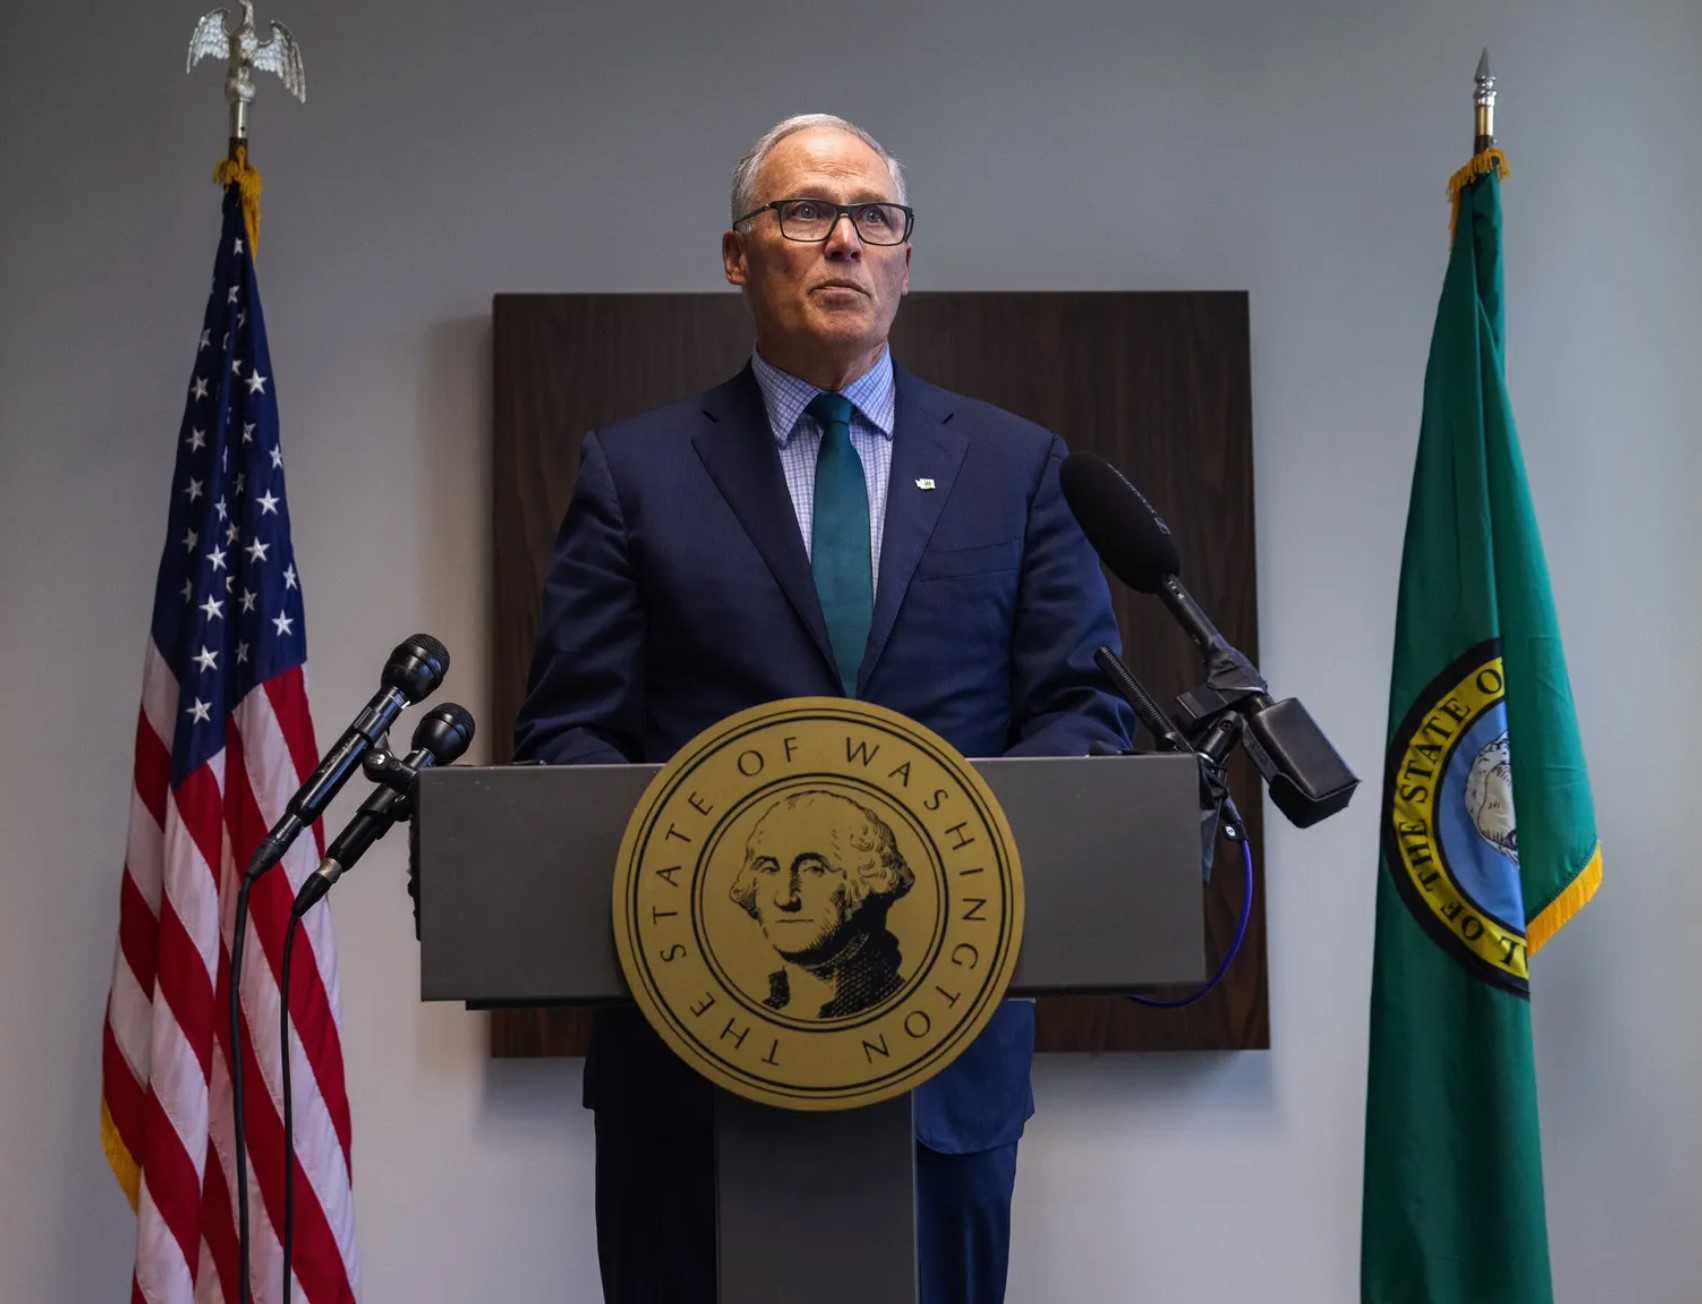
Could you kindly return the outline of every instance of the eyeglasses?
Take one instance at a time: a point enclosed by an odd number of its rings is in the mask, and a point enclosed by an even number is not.
[[[737,218],[735,226],[770,209],[776,212],[783,237],[797,242],[818,243],[827,241],[841,216],[848,216],[862,241],[870,245],[890,246],[904,243],[910,236],[914,222],[914,211],[906,205],[882,202],[868,202],[845,205],[815,198],[793,198],[771,201]]]

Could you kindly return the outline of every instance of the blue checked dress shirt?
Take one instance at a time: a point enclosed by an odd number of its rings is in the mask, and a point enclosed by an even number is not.
[[[804,411],[820,389],[774,367],[753,351],[752,366],[764,402],[807,554],[811,551],[816,462],[822,438],[821,426]],[[839,391],[854,405],[849,438],[862,463],[867,490],[871,536],[872,594],[878,581],[891,463],[895,408],[895,390],[890,350],[884,350],[875,365]]]

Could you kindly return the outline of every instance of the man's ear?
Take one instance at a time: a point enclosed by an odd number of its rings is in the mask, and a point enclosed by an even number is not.
[[[913,246],[906,242],[904,249],[904,275],[901,287],[901,296],[909,294],[909,275]]]
[[[741,286],[746,285],[748,268],[744,236],[735,230],[730,229],[723,233],[722,244],[723,263],[726,280],[731,284]]]

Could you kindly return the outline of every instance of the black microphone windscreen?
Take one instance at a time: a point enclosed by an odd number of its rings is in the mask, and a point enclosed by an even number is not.
[[[395,647],[385,665],[381,681],[387,688],[400,690],[412,703],[417,703],[435,691],[449,668],[450,659],[448,651],[441,642],[429,634],[417,633]]]
[[[1156,593],[1165,577],[1180,574],[1181,564],[1175,540],[1168,527],[1146,499],[1114,465],[1093,454],[1078,451],[1067,456],[1060,469],[1061,489],[1072,512],[1104,564],[1130,588],[1147,593]]]
[[[471,713],[457,703],[444,703],[424,715],[417,724],[413,736],[413,746],[416,751],[423,749],[429,751],[436,765],[448,765],[459,759],[466,751],[475,733],[475,724]]]

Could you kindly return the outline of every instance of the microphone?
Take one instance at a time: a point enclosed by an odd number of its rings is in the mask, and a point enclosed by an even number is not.
[[[385,664],[381,680],[382,688],[359,714],[290,801],[283,816],[261,842],[246,874],[253,881],[279,860],[298,835],[317,820],[348,779],[364,753],[380,739],[403,709],[426,698],[439,686],[449,666],[449,653],[440,641],[421,632],[398,644]]]
[[[1180,582],[1181,558],[1172,532],[1147,499],[1114,465],[1090,453],[1070,453],[1060,468],[1060,483],[1067,503],[1101,560],[1125,585],[1137,591],[1158,596],[1182,626],[1185,633],[1207,658],[1227,658],[1258,679],[1256,670],[1226,640]]]
[[[1180,551],[1168,526],[1138,489],[1106,460],[1090,453],[1076,452],[1067,456],[1060,468],[1060,485],[1067,503],[1096,552],[1112,572],[1129,587],[1144,593],[1157,593],[1165,577],[1181,573]]]
[[[1269,786],[1273,802],[1292,823],[1305,828],[1345,808],[1359,782],[1297,699],[1273,702],[1259,669],[1227,641],[1177,578],[1182,564],[1173,534],[1145,497],[1112,464],[1090,453],[1070,453],[1060,468],[1061,491],[1083,531],[1105,565],[1130,588],[1159,597],[1207,662],[1207,684],[1178,697],[1194,750],[1219,767],[1237,741],[1243,743]]]
[[[444,703],[421,718],[413,734],[413,751],[399,762],[385,753],[374,751],[367,756],[368,770],[383,770],[383,778],[331,845],[319,868],[303,883],[291,911],[298,918],[318,902],[353,864],[398,821],[410,818],[413,806],[407,790],[422,769],[451,764],[465,754],[475,732],[472,714],[458,704]]]
[[[1207,660],[1207,686],[1180,697],[1179,704],[1194,723],[1203,724],[1231,704],[1231,695],[1264,694],[1268,687],[1256,667],[1227,641],[1180,582],[1181,559],[1173,533],[1146,498],[1114,465],[1092,453],[1071,453],[1060,467],[1060,482],[1066,501],[1089,541],[1109,569],[1131,589],[1158,596]],[[1219,764],[1236,740],[1226,725],[1209,736],[1203,751]],[[1122,682],[1128,675],[1115,675],[1100,662],[1113,684],[1131,702]]]

